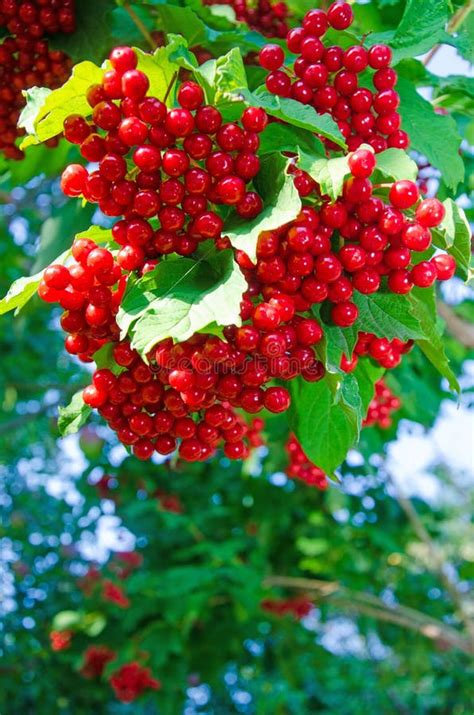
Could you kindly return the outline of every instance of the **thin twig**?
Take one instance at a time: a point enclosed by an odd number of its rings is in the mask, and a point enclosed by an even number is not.
[[[458,613],[459,617],[465,626],[471,642],[471,646],[474,651],[474,623],[466,609],[462,598],[456,586],[449,577],[450,565],[443,557],[440,551],[422,522],[412,502],[407,496],[402,493],[400,487],[392,477],[388,475],[390,482],[393,487],[395,493],[395,497],[420,541],[426,546],[429,554],[429,561],[428,566],[432,572],[436,573],[446,591],[449,595]]]
[[[126,11],[131,19],[145,39],[149,45],[152,50],[156,50],[157,44],[148,30],[140,18],[129,4],[126,1],[123,6],[125,11]]]
[[[459,8],[453,16],[447,26],[447,32],[452,33],[456,32],[474,8],[474,0],[468,0],[465,5]],[[426,56],[423,62],[424,66],[426,67],[437,53],[443,44],[443,42],[434,46]]]
[[[279,586],[317,594],[316,598],[323,599],[346,611],[352,612],[412,630],[431,640],[441,640],[469,655],[474,654],[474,645],[458,631],[442,622],[414,609],[399,605],[390,606],[374,595],[368,593],[352,591],[342,586],[337,582],[327,582],[314,579],[295,578],[282,576],[271,576],[264,580],[264,587]]]
[[[177,78],[178,74],[179,73],[175,72],[172,77],[162,101],[163,101],[165,104],[167,100],[173,86]]]

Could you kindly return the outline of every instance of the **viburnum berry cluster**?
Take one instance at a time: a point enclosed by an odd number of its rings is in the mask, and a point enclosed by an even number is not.
[[[289,462],[285,473],[291,478],[300,480],[304,482],[309,486],[313,486],[321,490],[326,490],[328,486],[327,478],[325,472],[310,461],[304,452],[296,437],[291,434],[286,445],[286,451],[288,456]]]
[[[9,159],[21,159],[25,155],[16,145],[16,139],[25,132],[16,126],[20,112],[26,102],[21,92],[34,86],[43,86],[53,89],[59,87],[68,77],[72,64],[66,54],[60,51],[50,49],[46,36],[57,33],[72,33],[75,27],[74,0],[0,0],[0,28],[4,27],[9,34],[0,42],[0,150]],[[51,146],[55,146],[57,142],[53,139],[46,143]]]
[[[222,0],[204,0],[205,5],[214,5],[223,4],[230,5],[235,11],[236,19],[247,24],[251,29],[255,30],[268,37],[285,38],[289,30],[287,21],[289,14],[289,10],[286,2],[272,2],[269,0],[232,0],[229,2],[222,2]]]
[[[397,181],[390,186],[388,201],[373,195],[374,187],[369,178],[375,169],[375,156],[371,148],[361,148],[351,154],[348,161],[351,177],[345,181],[342,197],[333,202],[321,195],[319,188],[310,178],[309,192],[295,178],[295,183],[302,197],[314,194],[321,203],[320,208],[304,207],[299,217],[289,225],[260,235],[257,250],[257,265],[253,269],[245,255],[236,257],[241,266],[255,273],[257,282],[264,285],[263,295],[270,295],[274,289],[292,298],[298,312],[308,311],[315,303],[329,306],[331,319],[338,327],[350,327],[358,318],[358,307],[352,300],[355,291],[367,296],[382,289],[397,294],[407,294],[415,286],[424,288],[432,285],[436,279],[447,280],[455,274],[456,262],[449,254],[439,254],[429,260],[418,261],[417,254],[426,251],[432,244],[431,229],[442,223],[445,213],[444,205],[436,198],[420,200],[418,188],[414,182],[406,180]]]
[[[64,137],[78,146],[86,161],[99,163],[97,170],[89,171],[80,164],[70,165],[62,175],[62,189],[67,196],[83,196],[88,202],[97,203],[105,215],[122,218],[113,226],[113,237],[121,247],[117,257],[118,264],[127,271],[142,269],[146,262],[171,253],[190,255],[197,249],[199,242],[209,239],[220,240],[224,221],[216,210],[217,206],[234,207],[238,215],[247,219],[253,218],[263,209],[259,194],[248,188],[261,167],[256,152],[259,146],[259,134],[267,124],[267,115],[262,109],[249,107],[243,111],[240,122],[223,122],[220,110],[204,103],[204,94],[200,85],[190,81],[181,83],[177,91],[178,107],[169,109],[162,100],[148,95],[149,83],[148,76],[137,68],[137,55],[131,48],[121,47],[113,50],[110,56],[112,68],[104,73],[102,84],[90,86],[87,97],[93,110],[90,122],[80,115],[71,115],[64,121]]]
[[[310,382],[322,379],[326,371],[316,352],[324,331],[314,314],[319,309],[322,321],[344,328],[352,326],[359,316],[354,294],[370,295],[380,290],[400,294],[452,277],[456,261],[445,253],[420,262],[417,256],[431,247],[431,229],[441,225],[445,208],[436,198],[421,200],[416,183],[404,179],[388,185],[372,183],[378,148],[365,143],[347,156],[348,175],[340,198],[332,202],[315,181],[293,165],[295,185],[304,205],[295,220],[258,236],[255,265],[242,249],[234,254],[248,285],[240,306],[241,326],[225,326],[222,337],[199,333],[176,345],[170,338],[159,342],[144,359],[126,340],[120,340],[116,316],[130,274],[141,276],[152,270],[169,254],[191,255],[204,240],[212,239],[217,250],[230,249],[224,220],[235,211],[243,219],[254,219],[264,206],[252,183],[259,169],[259,136],[269,121],[263,108],[247,107],[237,122],[224,122],[218,108],[204,104],[204,90],[193,81],[170,84],[167,94],[173,91],[179,106],[170,108],[162,100],[149,95],[149,78],[139,69],[136,51],[120,46],[110,53],[110,69],[106,70],[101,84],[90,86],[87,95],[93,118],[70,114],[64,122],[64,134],[96,168],[73,164],[62,173],[63,192],[97,204],[104,214],[117,219],[111,233],[119,248],[113,252],[87,239],[77,239],[72,247],[73,263],[69,266],[52,265],[46,270],[38,292],[47,302],[59,302],[65,311],[60,322],[67,332],[66,349],[86,362],[93,361],[97,349],[110,344],[113,365],[96,370],[82,397],[87,405],[98,410],[118,436],[142,460],[176,451],[186,461],[206,460],[221,446],[229,459],[244,458],[259,440],[257,422],[249,423],[236,410],[252,415],[265,409],[278,414],[290,406],[290,394],[285,386],[271,384],[276,379],[284,383],[298,376]],[[342,357],[341,368],[348,373],[355,368],[359,355],[367,355],[386,368],[395,367],[412,344],[361,333],[353,357]],[[302,43],[319,40],[329,23],[338,30],[349,16],[346,3],[336,3],[325,13],[308,13],[299,34]],[[307,466],[298,471],[314,481],[317,467]],[[268,63],[273,51],[266,46],[261,56]],[[295,461],[307,459],[295,449]]]
[[[308,615],[314,607],[310,599],[305,595],[282,599],[270,598],[265,599],[260,603],[263,610],[277,617],[283,617],[291,614],[296,620],[300,620]]]
[[[386,338],[378,338],[375,334],[364,332],[359,332],[353,355],[350,359],[344,355],[342,356],[340,366],[343,371],[348,373],[353,371],[357,366],[359,358],[365,356],[370,358],[386,369],[392,369],[398,366],[402,359],[403,355],[410,351],[413,346],[413,340],[403,342],[397,338],[390,340]]]
[[[354,20],[351,6],[345,2],[333,2],[326,13],[323,9],[310,9],[304,17],[301,27],[291,28],[286,37],[288,50],[297,57],[292,66],[285,66],[285,52],[280,45],[267,44],[260,52],[259,59],[261,66],[270,72],[265,80],[268,91],[282,97],[289,97],[303,104],[312,106],[320,114],[329,113],[337,123],[350,151],[354,151],[363,143],[370,144],[377,153],[391,147],[406,149],[409,144],[409,137],[400,127],[400,117],[396,110],[399,105],[399,96],[396,92],[397,73],[390,66],[392,54],[388,45],[377,44],[368,49],[359,44],[351,46],[344,50],[339,45],[326,43],[323,37],[330,28],[337,31],[347,30]],[[374,72],[371,76],[373,91],[359,82],[359,75],[367,71]]]
[[[386,384],[382,378],[375,384],[375,394],[369,406],[367,415],[362,426],[372,426],[376,425],[382,429],[388,429],[392,424],[391,414],[401,408],[401,401],[390,389]]]

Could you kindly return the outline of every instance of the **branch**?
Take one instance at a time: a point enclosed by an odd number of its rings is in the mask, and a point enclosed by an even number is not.
[[[458,613],[459,618],[463,623],[469,636],[471,649],[474,651],[474,623],[465,607],[462,597],[456,585],[449,577],[449,572],[454,569],[445,559],[422,522],[411,500],[401,492],[400,487],[390,475],[387,475],[395,492],[395,497],[419,539],[427,548],[429,555],[429,559],[428,568],[437,575],[443,586],[450,597]]]
[[[157,44],[148,30],[145,25],[132,7],[130,7],[129,3],[126,1],[123,5],[124,10],[125,10],[152,50],[156,50]]]
[[[448,33],[453,33],[457,31],[473,9],[474,9],[474,0],[467,0],[466,4],[460,7],[452,17],[446,28]],[[443,43],[441,43],[434,46],[427,55],[423,61],[424,66],[426,67],[437,53],[441,47]]]
[[[394,624],[414,631],[431,640],[437,641],[441,640],[469,655],[474,654],[474,645],[455,629],[436,619],[430,617],[423,613],[402,605],[390,606],[372,594],[348,590],[337,582],[327,582],[314,579],[295,578],[275,575],[267,578],[264,582],[265,587],[279,586],[294,589],[300,589],[306,592],[315,592],[319,597],[343,609],[381,621]]]
[[[456,315],[456,313],[445,303],[438,300],[437,305],[438,311],[440,315],[445,321],[448,332],[462,344],[467,348],[474,349],[474,326]]]

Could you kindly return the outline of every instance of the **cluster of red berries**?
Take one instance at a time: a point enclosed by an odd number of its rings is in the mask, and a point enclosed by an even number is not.
[[[342,356],[340,366],[343,371],[348,373],[353,371],[357,366],[359,358],[366,356],[372,359],[386,369],[393,369],[399,365],[403,355],[410,351],[413,346],[413,341],[411,340],[405,342],[396,338],[391,340],[384,338],[378,338],[375,334],[364,332],[359,332],[357,342],[354,348],[354,353],[350,359],[344,355]]]
[[[107,664],[115,659],[117,654],[105,645],[100,645],[96,646],[89,646],[83,654],[83,662],[79,672],[80,672],[82,676],[88,679],[92,679],[101,677]]]
[[[150,669],[142,666],[137,662],[134,661],[123,665],[110,676],[110,683],[118,700],[125,703],[129,703],[135,700],[147,689],[157,690],[161,688],[161,682],[152,677]]]
[[[313,486],[321,490],[325,490],[328,486],[327,477],[323,470],[312,463],[306,455],[298,441],[294,435],[290,435],[289,439],[286,445],[286,449],[288,456],[289,462],[285,473],[291,478],[300,480],[304,482],[309,486]]]
[[[275,413],[288,408],[289,398],[284,388],[271,387],[264,391],[259,386],[262,382],[262,373],[257,370],[258,365],[244,353],[231,350],[230,345],[216,337],[199,334],[185,342],[173,345],[171,340],[162,341],[153,352],[147,365],[127,342],[117,343],[113,350],[114,361],[124,369],[118,376],[107,369],[96,370],[91,385],[83,390],[84,401],[98,410],[118,436],[122,443],[133,447],[134,454],[140,459],[149,459],[155,451],[162,455],[171,454],[179,446],[179,456],[186,461],[202,461],[213,455],[218,446],[223,445],[225,455],[231,459],[245,458],[251,448],[262,444],[260,433],[264,422],[257,418],[248,423],[234,409],[239,406],[248,413],[259,412],[264,406]]]
[[[235,10],[236,19],[247,24],[250,28],[259,32],[267,37],[285,38],[289,30],[287,19],[289,14],[289,10],[285,2],[272,2],[269,0],[232,0],[228,3],[221,0],[203,0],[206,5],[226,4],[231,6]]]
[[[5,27],[10,34],[25,37],[29,37],[36,40],[47,34],[64,33],[72,33],[75,29],[74,0],[0,0],[0,28]]]
[[[260,603],[263,610],[272,614],[278,617],[283,617],[291,614],[296,620],[300,620],[308,615],[313,608],[313,604],[309,598],[305,596],[297,596],[291,598],[281,599],[269,598],[265,599]]]
[[[46,269],[38,289],[39,296],[48,303],[59,303],[64,310],[61,320],[61,327],[69,334],[65,341],[66,350],[71,354],[76,355],[84,362],[90,362],[94,353],[106,342],[118,339],[119,331],[115,318],[125,287],[126,278],[122,276],[122,270],[110,251],[101,247],[89,239],[77,239],[72,246],[73,263],[67,267],[59,264],[53,264]]]
[[[0,42],[0,150],[9,159],[23,159],[23,153],[16,145],[16,139],[25,132],[16,126],[20,112],[26,102],[21,92],[34,86],[44,86],[53,89],[59,87],[68,77],[72,64],[69,58],[61,51],[50,50],[45,35],[61,32],[70,33],[75,30],[74,9],[74,0],[0,0],[0,28],[5,27],[9,35]],[[53,139],[46,143],[51,146],[55,146],[57,141]]]
[[[382,378],[375,384],[375,394],[369,406],[368,412],[362,426],[372,426],[376,425],[382,429],[388,429],[392,424],[391,414],[401,408],[401,401],[390,389],[385,383]]]
[[[337,123],[350,151],[354,151],[363,143],[369,143],[377,153],[389,147],[407,148],[409,143],[408,135],[400,127],[401,120],[397,112],[399,97],[395,90],[398,75],[390,66],[392,54],[388,46],[380,44],[367,49],[360,45],[349,46],[345,51],[340,46],[324,44],[323,37],[328,29],[345,30],[352,24],[353,16],[351,6],[344,2],[333,2],[327,12],[320,9],[313,9],[307,12],[300,27],[290,29],[286,38],[288,50],[298,56],[292,67],[284,67],[285,51],[278,45],[266,45],[260,52],[259,59],[261,66],[269,71],[266,81],[267,89],[273,94],[284,97],[289,97],[303,104],[313,106],[319,114],[329,113]],[[372,80],[374,91],[360,85],[358,75],[367,70],[374,70]]]
[[[142,268],[146,260],[174,252],[184,256],[193,253],[200,242],[209,239],[220,240],[223,222],[215,206],[234,207],[238,215],[247,219],[254,218],[262,210],[262,201],[255,191],[247,190],[261,167],[258,156],[259,134],[267,124],[267,114],[260,108],[245,109],[239,122],[223,122],[221,113],[214,106],[204,105],[204,93],[199,85],[190,81],[182,83],[177,90],[178,107],[170,109],[160,100],[148,95],[149,78],[137,68],[137,55],[130,47],[114,48],[110,56],[112,68],[104,73],[102,84],[90,86],[87,97],[93,110],[90,122],[80,115],[71,115],[64,121],[64,136],[70,142],[79,145],[81,154],[87,161],[99,163],[98,169],[90,172],[79,164],[70,165],[62,175],[62,189],[67,196],[83,196],[87,201],[96,203],[107,216],[122,217],[113,227],[113,237],[121,247],[117,257],[118,263],[127,271]],[[159,228],[153,227],[158,218]]]
[[[70,630],[64,630],[58,631],[54,630],[49,633],[50,644],[52,651],[59,651],[66,650],[70,648],[72,642],[73,632]]]

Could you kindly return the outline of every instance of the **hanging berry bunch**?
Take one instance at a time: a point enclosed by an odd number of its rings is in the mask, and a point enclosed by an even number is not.
[[[16,139],[24,133],[17,125],[20,112],[26,102],[21,92],[34,86],[44,86],[53,89],[59,87],[68,77],[72,64],[64,52],[49,49],[47,36],[58,33],[72,33],[75,29],[74,0],[0,0],[0,28],[4,27],[9,34],[0,42],[0,151],[9,159],[22,159],[24,154],[16,145]],[[52,140],[48,144],[55,147],[56,142]]]
[[[399,97],[395,90],[398,75],[390,66],[392,54],[387,45],[374,45],[368,50],[359,44],[352,46],[345,50],[337,44],[331,44],[323,37],[330,28],[337,31],[347,30],[353,22],[353,14],[350,5],[344,2],[334,2],[326,12],[319,9],[310,10],[305,16],[301,27],[291,29],[286,38],[288,50],[298,56],[291,67],[285,66],[285,51],[278,45],[267,45],[260,52],[259,59],[261,66],[270,72],[265,80],[268,91],[282,97],[289,97],[303,104],[313,106],[319,114],[328,113],[336,120],[351,152],[364,143],[370,144],[377,153],[390,147],[408,148],[409,137],[400,127],[400,117],[396,110],[399,105]],[[371,78],[374,90],[361,85],[358,75],[369,70],[373,71]]]
[[[88,162],[99,162],[98,170],[90,171],[78,164],[69,166],[63,174],[62,187],[67,196],[83,196],[88,202],[97,203],[105,215],[121,218],[113,227],[114,240],[122,247],[117,256],[118,264],[127,271],[141,269],[147,260],[175,252],[183,256],[193,253],[201,241],[208,239],[220,240],[223,221],[215,206],[234,207],[238,215],[247,219],[254,218],[262,208],[261,198],[249,186],[259,170],[260,162],[256,154],[259,144],[258,134],[266,127],[267,117],[263,110],[254,107],[244,110],[240,122],[224,122],[218,108],[204,104],[203,88],[193,82],[184,82],[178,87],[177,96],[179,107],[168,109],[162,100],[147,95],[149,84],[147,75],[137,69],[137,56],[131,48],[116,48],[109,57],[113,68],[105,73],[102,84],[90,86],[88,100],[93,110],[91,123],[80,115],[71,115],[64,121],[64,135],[67,140],[79,146],[82,155]],[[152,226],[151,219],[160,221],[158,231]]]
[[[291,435],[286,445],[286,451],[288,455],[289,462],[285,472],[290,478],[302,481],[309,486],[313,486],[321,490],[327,489],[328,485],[326,474],[307,457],[298,441],[294,435]]]
[[[401,401],[390,389],[385,383],[382,378],[375,384],[375,395],[369,406],[367,416],[363,423],[363,426],[377,426],[383,429],[388,429],[392,424],[392,420],[391,415],[401,408]]]

